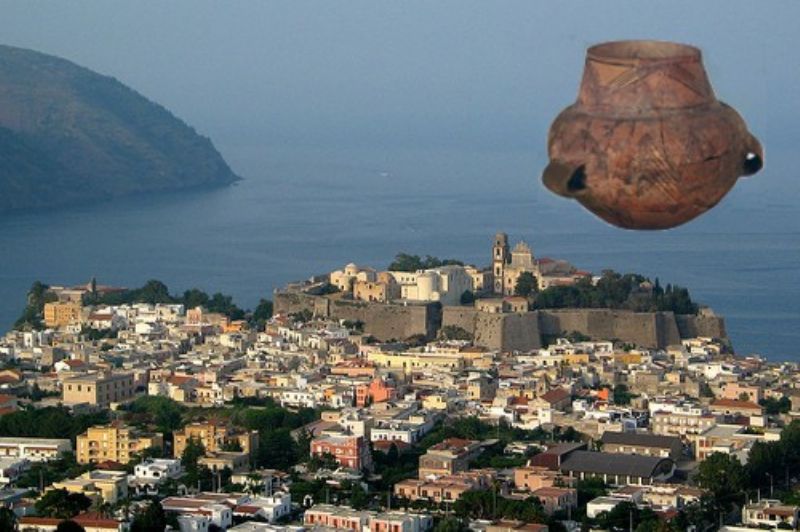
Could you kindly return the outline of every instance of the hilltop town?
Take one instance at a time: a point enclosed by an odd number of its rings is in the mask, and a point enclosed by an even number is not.
[[[563,260],[535,257],[530,246],[498,232],[487,252],[488,266],[466,265],[457,260],[401,254],[384,271],[354,264],[281,288],[251,312],[238,308],[231,298],[194,289],[175,296],[158,280],[133,290],[90,282],[79,286],[33,285],[18,325],[0,338],[0,530],[74,530],[289,531],[338,529],[375,532],[625,530],[649,531],[798,529],[800,520],[800,379],[796,365],[734,355],[721,317],[690,299],[688,290],[639,275],[584,271]]]

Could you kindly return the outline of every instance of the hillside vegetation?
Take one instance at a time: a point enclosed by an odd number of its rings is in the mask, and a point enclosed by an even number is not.
[[[0,45],[0,212],[15,209],[71,204],[138,193],[227,184],[238,179],[210,141],[161,106],[152,102],[113,78],[101,75],[63,59],[29,50]]]

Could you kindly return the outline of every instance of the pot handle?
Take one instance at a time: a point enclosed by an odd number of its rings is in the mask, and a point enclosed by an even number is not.
[[[542,180],[545,186],[554,193],[567,198],[574,198],[587,187],[586,180],[585,165],[580,163],[571,164],[556,160],[552,160],[543,171]]]
[[[747,143],[746,141],[746,151],[742,165],[742,172],[744,176],[750,176],[760,171],[763,166],[764,162],[763,148],[757,138],[750,133]]]

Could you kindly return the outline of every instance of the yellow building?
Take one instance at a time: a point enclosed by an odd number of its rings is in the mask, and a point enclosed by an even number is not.
[[[583,365],[588,365],[591,359],[590,354],[586,353],[565,353],[562,359],[564,363],[571,366],[574,365],[578,366]]]
[[[356,280],[353,286],[353,298],[357,300],[369,301],[386,303],[401,297],[401,288],[392,275],[387,272],[380,272],[377,276],[377,280],[373,281],[367,280]]]
[[[250,461],[248,453],[242,452],[214,452],[202,457],[198,458],[198,464],[206,467],[212,471],[220,471],[227,469],[233,472],[239,472],[248,470]]]
[[[425,396],[422,403],[423,408],[427,410],[435,410],[444,411],[448,409],[448,399],[446,395],[442,393],[436,393],[429,395]]]
[[[643,357],[641,352],[635,351],[628,352],[614,353],[614,360],[616,364],[625,365],[637,365],[643,362]]]
[[[207,453],[215,453],[223,451],[226,443],[238,442],[242,452],[252,455],[258,449],[258,431],[234,433],[224,426],[213,422],[199,422],[186,425],[182,430],[173,432],[173,451],[176,458],[181,457],[190,439],[194,439],[202,444]]]
[[[387,353],[376,351],[367,353],[367,360],[373,363],[377,366],[397,370],[401,370],[406,373],[423,369],[434,369],[445,370],[462,369],[466,367],[465,358],[462,353],[418,353],[414,352],[392,353]]]
[[[53,483],[50,489],[63,489],[70,493],[81,493],[96,502],[104,502],[113,504],[128,497],[127,473],[123,471],[107,471],[96,470],[87,472],[76,478]]]
[[[112,403],[126,402],[134,398],[134,382],[133,375],[129,373],[109,373],[94,373],[67,378],[63,381],[62,392],[63,403],[68,405],[85,404],[103,407],[107,407]]]
[[[114,424],[112,425],[90,427],[85,433],[78,436],[76,440],[76,456],[78,463],[85,464],[94,462],[111,461],[126,464],[138,453],[153,447],[163,448],[163,437],[159,434],[141,434],[135,429],[121,425]]]
[[[70,301],[58,302],[52,302],[44,304],[44,321],[46,326],[52,328],[59,328],[78,323],[80,323],[82,307],[80,302]]]

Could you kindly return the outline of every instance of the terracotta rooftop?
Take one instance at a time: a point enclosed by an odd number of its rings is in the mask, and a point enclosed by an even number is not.
[[[755,403],[748,401],[743,401],[732,399],[715,399],[711,404],[712,407],[716,406],[727,407],[741,408],[752,409],[756,409],[760,410],[761,406]]]

